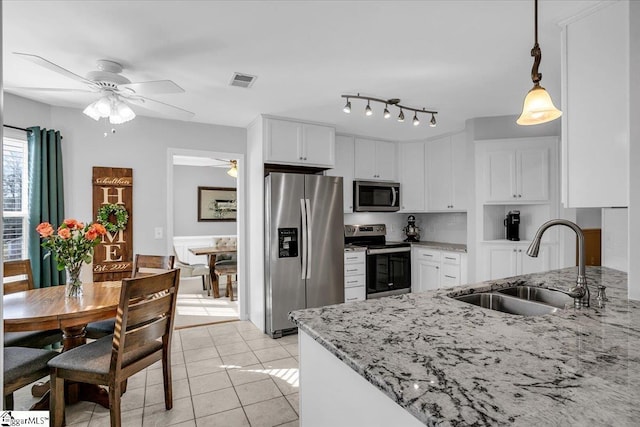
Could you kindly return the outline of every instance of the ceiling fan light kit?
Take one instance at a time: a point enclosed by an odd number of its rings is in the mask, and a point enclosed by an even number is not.
[[[534,45],[531,51],[531,56],[534,57],[534,64],[532,68],[531,77],[534,84],[533,88],[529,91],[525,98],[523,105],[523,110],[520,116],[517,120],[517,125],[533,125],[545,123],[559,118],[563,113],[556,108],[549,94],[540,84],[542,74],[537,71],[541,61],[541,50],[538,43],[538,0],[534,0],[535,14],[534,13],[535,40]]]
[[[136,117],[135,113],[115,92],[102,96],[102,97],[88,106],[83,111],[84,114],[97,121],[101,118],[109,118],[109,122],[112,124],[121,124],[130,121]]]
[[[228,175],[234,178],[237,178],[238,175],[237,162],[236,160],[231,160],[230,163],[231,163],[231,167],[230,168],[227,172]]]
[[[400,104],[400,99],[394,98],[386,100],[372,97],[362,96],[358,93],[357,95],[351,95],[345,94],[340,96],[346,99],[346,103],[342,110],[346,113],[351,113],[351,103],[350,99],[362,99],[367,101],[367,104],[365,108],[365,116],[372,116],[374,113],[370,105],[371,101],[378,102],[384,104],[383,116],[386,120],[392,116],[388,108],[390,105],[399,108],[400,112],[397,120],[400,122],[404,122],[404,114],[403,110],[414,111],[414,116],[412,122],[413,126],[418,126],[420,123],[417,113],[431,114],[431,119],[429,123],[429,127],[435,127],[437,122],[436,121],[435,116],[439,112],[432,110],[428,110],[425,108],[420,109],[407,106]]]

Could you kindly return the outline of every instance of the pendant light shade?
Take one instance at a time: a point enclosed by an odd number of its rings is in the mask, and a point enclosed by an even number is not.
[[[535,14],[534,26],[535,30],[534,45],[531,51],[531,56],[535,58],[531,73],[531,77],[534,84],[533,88],[529,91],[525,98],[521,115],[516,121],[518,125],[533,125],[545,123],[559,118],[563,113],[555,107],[548,92],[539,84],[543,76],[538,70],[541,60],[541,50],[538,41],[538,0],[534,0]]]
[[[238,175],[237,162],[236,160],[231,160],[231,167],[227,172],[228,175],[234,178],[237,178]]]
[[[533,125],[548,122],[559,118],[563,113],[555,107],[551,98],[547,91],[542,87],[536,84],[528,93],[525,98],[522,113],[517,120],[517,124],[522,125]]]

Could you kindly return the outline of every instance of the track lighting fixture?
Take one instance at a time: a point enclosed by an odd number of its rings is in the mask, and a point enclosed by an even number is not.
[[[533,88],[529,91],[525,98],[522,113],[517,120],[517,124],[522,125],[533,125],[545,123],[559,118],[563,113],[555,107],[548,92],[539,84],[543,75],[537,71],[541,61],[541,50],[538,43],[538,1],[534,0],[535,10],[534,27],[535,25],[535,38],[534,45],[531,51],[531,56],[535,58],[531,73],[531,77],[534,84]]]
[[[344,112],[346,113],[350,113],[351,111],[351,101],[350,103],[349,98],[347,98],[347,101],[343,109]]]
[[[436,121],[435,116],[439,112],[431,110],[428,110],[424,108],[420,109],[406,106],[400,104],[400,99],[394,98],[386,100],[372,97],[362,96],[358,93],[357,95],[341,95],[342,98],[346,98],[347,101],[343,109],[345,113],[351,113],[351,105],[350,98],[367,100],[367,102],[365,109],[365,115],[369,116],[373,115],[373,110],[370,105],[371,101],[379,102],[384,104],[383,116],[386,120],[391,117],[391,113],[389,110],[389,106],[396,106],[400,111],[397,118],[398,122],[404,122],[404,110],[413,111],[414,115],[412,122],[414,126],[418,126],[420,123],[417,113],[431,114],[431,119],[429,123],[430,127],[436,127]]]

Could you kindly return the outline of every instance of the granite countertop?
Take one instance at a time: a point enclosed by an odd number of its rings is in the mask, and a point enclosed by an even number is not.
[[[467,245],[465,244],[448,243],[444,242],[424,241],[420,241],[418,242],[411,242],[411,246],[416,246],[427,247],[447,251],[458,252],[462,252],[467,253]]]
[[[289,317],[305,332],[390,398],[427,425],[575,425],[637,425],[640,413],[640,302],[627,299],[627,277],[625,273],[602,267],[587,267],[587,277],[592,296],[592,307],[578,310],[569,308],[544,316],[524,317],[482,308],[449,298],[450,293],[458,295],[522,284],[565,288],[576,280],[577,267],[470,285],[292,312]],[[599,284],[607,286],[608,302],[604,308],[595,308],[596,289]]]

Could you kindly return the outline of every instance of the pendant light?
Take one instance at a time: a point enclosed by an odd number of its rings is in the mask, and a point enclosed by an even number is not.
[[[231,167],[230,168],[227,172],[227,174],[234,178],[237,178],[238,175],[237,162],[236,160],[231,160],[230,163],[231,163]]]
[[[534,59],[534,64],[532,68],[531,77],[534,84],[533,88],[529,91],[525,98],[522,113],[517,120],[517,124],[522,125],[533,125],[545,123],[559,118],[563,113],[555,107],[548,92],[539,84],[543,75],[537,71],[541,61],[541,50],[538,43],[538,0],[534,0],[535,8],[535,42],[530,54]]]

